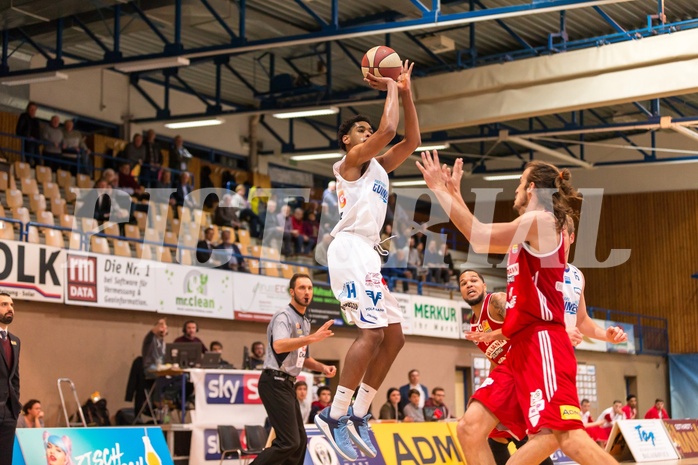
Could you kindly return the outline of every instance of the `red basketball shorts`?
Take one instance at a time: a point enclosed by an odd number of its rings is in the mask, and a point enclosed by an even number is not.
[[[496,416],[500,423],[490,436],[504,438],[512,436],[519,440],[526,436],[526,424],[517,400],[513,375],[509,368],[508,359],[504,364],[496,367],[491,371],[489,376],[475,392],[471,399],[479,401]]]

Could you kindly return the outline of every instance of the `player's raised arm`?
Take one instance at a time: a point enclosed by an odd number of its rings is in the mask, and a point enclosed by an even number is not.
[[[389,173],[396,169],[418,148],[421,143],[421,138],[417,113],[413,100],[411,85],[411,73],[415,64],[405,60],[402,67],[402,71],[398,79],[398,94],[402,101],[405,123],[405,137],[397,144],[391,148],[383,155],[376,158],[382,165],[385,170]]]
[[[422,163],[416,162],[429,188],[436,194],[437,198],[453,223],[466,236],[476,253],[506,253],[512,244],[528,241],[533,248],[542,252],[553,250],[558,245],[554,216],[542,210],[528,211],[509,223],[482,223],[474,216],[456,190],[455,183],[460,183],[460,178],[445,165],[443,167],[439,165],[438,153],[435,149],[432,153],[422,152]],[[533,195],[534,183],[526,183],[523,175],[522,180],[516,192],[517,197],[528,198]]]
[[[379,78],[369,73],[365,79],[374,88],[380,90],[387,90],[387,94],[382,117],[378,129],[372,133],[369,127],[357,127],[357,135],[362,138],[362,142],[352,147],[347,153],[346,158],[340,169],[340,175],[350,181],[358,179],[361,175],[363,165],[375,157],[392,141],[395,136],[399,119],[399,100],[397,83],[391,78]],[[343,141],[345,145],[349,143],[351,135],[346,134]]]

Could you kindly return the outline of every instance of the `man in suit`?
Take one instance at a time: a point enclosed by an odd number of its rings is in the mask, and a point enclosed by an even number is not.
[[[14,316],[14,308],[12,296],[4,292],[0,292],[0,465],[12,465],[12,460],[14,439],[17,420],[21,410],[21,405],[19,401],[19,363],[20,341],[16,336],[8,332],[8,326],[12,323]]]
[[[215,248],[213,244],[214,229],[210,226],[205,229],[204,235],[205,234],[204,240],[197,241],[197,248],[196,255],[198,263],[206,263],[209,259],[212,253],[212,250]]]
[[[413,369],[408,372],[409,383],[400,387],[399,389],[401,394],[400,409],[409,403],[409,390],[414,389],[420,392],[420,398],[418,406],[420,409],[424,407],[424,402],[428,399],[429,395],[427,387],[420,384],[420,374],[419,370]]]

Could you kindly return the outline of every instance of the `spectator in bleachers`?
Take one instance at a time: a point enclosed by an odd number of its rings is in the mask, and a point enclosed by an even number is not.
[[[39,156],[39,139],[41,139],[41,127],[39,119],[36,117],[37,107],[36,103],[30,101],[27,105],[26,110],[19,116],[16,127],[16,134],[24,138],[23,146],[24,152],[28,157],[27,161],[33,166],[35,165]]]
[[[77,211],[76,216],[82,218],[93,218],[101,224],[105,221],[110,221],[111,205],[111,198],[108,194],[111,190],[109,185],[106,179],[102,178],[94,185],[95,192],[97,196],[94,205],[91,201],[93,197],[88,193],[81,208]]]
[[[621,400],[615,400],[612,406],[601,412],[596,422],[586,424],[586,429],[598,427],[595,431],[595,439],[603,446],[604,446],[609,437],[613,427],[614,423],[620,420],[627,419],[623,411],[623,406]]]
[[[444,419],[451,418],[450,410],[445,403],[445,390],[440,387],[436,387],[432,389],[432,396],[426,400],[424,406],[429,407],[435,408],[440,410],[440,414],[435,412],[434,418],[438,420]]]
[[[124,149],[122,157],[129,161],[132,166],[142,165],[143,161],[145,158],[146,150],[143,144],[143,138],[142,134],[138,133],[133,136],[132,142],[129,142]]]
[[[404,415],[399,405],[400,403],[400,393],[398,388],[392,387],[387,390],[387,402],[381,407],[379,415],[379,420],[395,420],[400,421],[404,419]]]
[[[408,244],[408,255],[407,262],[409,268],[415,270],[415,275],[413,279],[416,279],[421,281],[423,276],[421,272],[422,268],[423,260],[422,247],[422,243],[416,244],[416,241],[414,237],[410,237]]]
[[[298,400],[301,412],[301,417],[304,424],[309,423],[310,407],[307,403],[306,400],[308,392],[308,387],[306,382],[301,380],[296,382],[294,386],[296,395],[296,399]]]
[[[126,192],[130,195],[134,194],[138,191],[140,186],[136,180],[131,174],[131,167],[129,163],[125,162],[120,165],[119,170],[118,179],[118,187]]]
[[[403,413],[405,417],[405,420],[410,419],[410,421],[419,422],[425,422],[423,408],[419,406],[420,398],[421,400],[419,389],[410,389],[408,392],[408,402],[404,405],[403,409]]]
[[[74,176],[78,170],[76,164],[80,163],[80,172],[84,174],[90,173],[89,166],[89,156],[91,152],[85,142],[85,138],[80,131],[74,129],[74,124],[73,120],[69,119],[64,122],[63,153],[63,158],[72,163],[64,165]]]
[[[404,279],[415,279],[417,275],[416,269],[409,267],[407,263],[408,253],[408,248],[406,247],[396,249],[389,255],[388,259],[382,269],[383,276],[387,278],[405,278],[401,281],[402,285],[402,291],[406,294],[409,290],[409,282]]]
[[[269,195],[266,189],[258,186],[254,186],[249,189],[248,195],[248,199],[251,209],[254,213],[260,217],[261,222],[262,226],[264,223],[263,218],[266,213],[266,206],[269,199]]]
[[[156,187],[159,189],[170,189],[174,187],[174,184],[172,180],[172,171],[168,170],[163,170],[157,183]]]
[[[450,273],[447,266],[444,262],[443,249],[438,246],[436,240],[433,239],[429,241],[427,249],[424,254],[424,266],[428,269],[427,276],[427,281],[438,283],[447,283],[450,276]]]
[[[189,151],[184,146],[183,139],[179,134],[174,138],[172,150],[170,150],[169,161],[169,168],[180,171],[188,171],[188,166],[189,162],[193,157]]]
[[[190,174],[188,172],[184,172],[180,174],[180,181],[176,191],[173,195],[175,202],[175,206],[185,206],[191,209],[197,208],[196,202],[188,195],[193,191],[193,187],[190,180],[191,180]]]
[[[248,363],[249,369],[260,369],[264,366],[266,354],[265,345],[259,341],[255,341],[251,346],[251,354]]]
[[[317,243],[319,231],[319,223],[316,218],[316,215],[314,211],[309,211],[306,216],[306,218],[303,222],[304,249],[302,254],[310,256]]]
[[[202,353],[206,353],[206,346],[201,339],[199,339],[196,335],[199,331],[198,323],[193,320],[188,320],[183,324],[182,331],[182,335],[178,337],[173,341],[176,343],[196,343],[200,345]]]
[[[283,233],[282,246],[281,254],[288,256],[292,254],[293,248],[291,245],[292,241],[291,234],[291,223],[290,219],[291,215],[291,208],[287,203],[281,206],[280,212],[277,214],[277,218],[280,224],[283,224],[284,229]]]
[[[22,405],[22,410],[17,421],[17,428],[44,428],[44,413],[40,401],[32,399]]]
[[[119,184],[119,178],[116,172],[110,168],[106,168],[102,173],[101,179],[105,180],[109,186],[113,189],[118,188]]]
[[[276,250],[280,250],[282,243],[285,223],[280,221],[279,214],[277,211],[277,202],[273,199],[269,199],[267,203],[265,219],[263,223],[263,244]]]
[[[325,408],[330,405],[331,401],[332,393],[331,389],[328,386],[322,385],[317,388],[317,400],[311,404],[311,409],[309,417],[309,423],[313,423],[316,415]]]
[[[197,248],[196,255],[198,263],[206,263],[211,256],[213,248],[214,250],[213,240],[215,232],[213,227],[210,226],[205,229],[204,234],[204,239],[197,242]]]
[[[215,210],[213,222],[215,225],[231,227],[235,229],[239,229],[241,225],[237,215],[236,209],[233,205],[233,196],[230,194],[225,194],[218,205]]]
[[[164,338],[168,332],[166,318],[158,318],[156,323],[147,334],[143,341],[141,354],[143,358],[143,366],[146,378],[152,380],[148,387],[152,386],[155,376],[153,372],[158,366],[163,363],[165,352],[165,345]]]
[[[233,196],[232,205],[236,212],[238,219],[242,222],[247,222],[251,236],[257,238],[261,237],[261,231],[259,217],[252,210],[249,202],[245,196],[245,186],[242,184],[238,184],[235,189],[235,195]]]
[[[663,399],[657,398],[654,405],[647,411],[644,417],[646,419],[658,419],[662,420],[666,419],[670,419],[670,418],[667,412],[664,408],[664,403]]]
[[[62,153],[64,133],[60,125],[60,119],[57,115],[53,115],[48,125],[43,125],[41,133],[41,138],[44,142],[43,156],[48,159],[44,162],[54,170],[63,167],[62,158]]]
[[[285,237],[287,244],[287,250],[290,250],[292,254],[298,255],[304,253],[304,245],[309,239],[303,232],[303,217],[304,211],[300,208],[296,208],[293,213],[294,214],[287,219],[287,224],[286,229],[288,233]]]
[[[244,272],[248,272],[247,266],[240,250],[236,244],[232,240],[231,230],[223,230],[221,233],[221,243],[215,247],[213,254],[214,260],[222,264],[217,267],[220,269]]]
[[[155,187],[159,176],[159,172],[162,166],[162,156],[159,145],[155,140],[156,136],[155,131],[150,128],[146,133],[144,144],[145,150],[144,167],[142,167],[140,177],[140,183],[146,187]]]
[[[425,402],[429,395],[427,387],[420,384],[420,372],[416,369],[411,369],[408,374],[409,383],[400,387],[401,401],[403,408],[410,400],[410,390],[417,390],[419,395],[417,406],[419,409],[423,408]]]
[[[328,186],[323,193],[322,200],[322,208],[321,219],[324,229],[331,230],[339,219],[338,202],[338,195],[336,191],[336,181],[333,180],[328,183]]]

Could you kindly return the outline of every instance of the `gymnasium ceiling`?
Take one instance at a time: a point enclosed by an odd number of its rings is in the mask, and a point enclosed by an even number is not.
[[[156,70],[130,73],[134,87],[145,81],[192,93],[208,103],[209,113],[268,112],[279,109],[339,106],[341,115],[309,118],[303,122],[331,142],[338,120],[359,112],[378,122],[382,110],[381,95],[363,85],[358,64],[366,49],[385,43],[416,64],[414,82],[417,89],[420,80],[437,89],[446,84],[441,100],[449,100],[458,81],[447,76],[462,76],[464,87],[479,70],[498,65],[504,69],[524,60],[535,68],[536,60],[644,41],[658,37],[690,33],[698,24],[698,3],[694,0],[550,0],[529,2],[525,0],[363,0],[343,1],[321,0],[161,0],[128,2],[117,0],[16,0],[0,2],[0,18],[4,26],[3,40],[10,55],[17,50],[33,56],[40,53],[53,60],[51,71],[90,67],[111,68],[123,63],[175,55],[188,58],[191,64],[170,71]],[[698,120],[698,94],[678,89],[664,91],[662,98],[612,103],[591,102],[560,111],[539,110],[523,117],[508,118],[505,111],[483,123],[466,121],[439,125],[438,115],[430,121],[436,130],[422,134],[423,140],[449,141],[446,156],[464,156],[470,170],[496,172],[513,170],[535,154],[547,157],[545,149],[565,155],[558,162],[574,166],[589,158],[592,163],[651,162],[663,157],[694,157],[693,119]],[[637,147],[618,156],[608,156],[609,147],[589,145],[586,155],[578,142],[603,144],[610,141]],[[690,134],[659,125],[661,116],[684,120]],[[138,115],[142,122],[183,118],[154,108],[151,115]],[[28,70],[0,69],[0,83],[4,77],[49,70]],[[530,142],[527,146],[507,139],[507,134],[522,135]],[[307,151],[307,147],[288,146],[284,153]],[[675,152],[651,151],[661,147],[659,140]],[[431,93],[424,105],[440,100]],[[535,140],[527,137],[535,132],[546,132]],[[446,51],[434,52],[434,44],[441,44]],[[59,49],[64,61],[55,60]],[[655,137],[667,132],[673,137]],[[489,163],[501,159],[507,164]],[[489,89],[495,94],[503,89]]]

